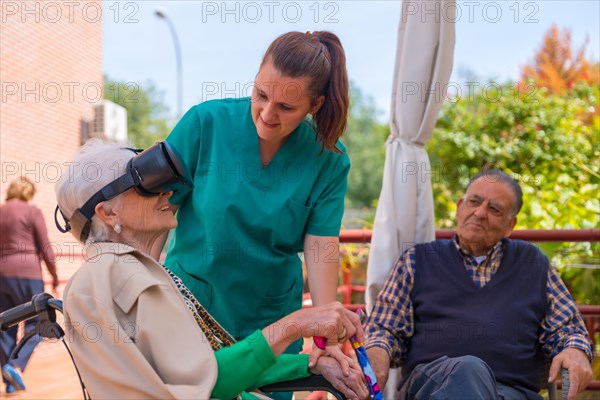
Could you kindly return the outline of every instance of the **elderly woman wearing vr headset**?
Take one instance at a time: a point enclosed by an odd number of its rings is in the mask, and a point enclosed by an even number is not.
[[[86,244],[85,264],[75,273],[64,290],[64,306],[65,324],[76,364],[92,398],[183,398],[187,399],[232,398],[245,391],[267,384],[307,376],[310,372],[322,374],[349,398],[366,398],[368,394],[360,372],[352,368],[346,376],[335,359],[322,355],[311,369],[307,355],[280,355],[288,345],[302,337],[325,336],[334,342],[341,336],[356,334],[362,337],[359,318],[338,303],[296,312],[237,342],[211,317],[181,280],[148,255],[156,239],[177,224],[169,198],[174,193],[190,191],[192,184],[185,176],[185,165],[168,143],[161,142],[141,153],[92,140],[82,148],[56,186],[58,204],[56,218],[57,225],[63,232],[70,231],[76,239]],[[64,225],[59,223],[58,212],[65,219]]]
[[[173,195],[169,202],[180,207],[177,216],[179,222],[166,256],[165,265],[183,280],[198,299],[238,340],[301,308],[303,288],[302,264],[298,254],[303,252],[312,300],[316,306],[336,301],[339,263],[339,236],[350,162],[344,147],[339,140],[346,126],[349,103],[349,90],[344,51],[338,37],[330,32],[289,32],[277,38],[267,49],[256,77],[251,98],[227,99],[203,102],[189,110],[167,138],[168,142],[181,153],[191,172],[195,187],[193,192]],[[328,346],[326,351],[345,365],[349,362],[337,346]],[[297,354],[301,348],[300,340],[289,347],[288,352]]]

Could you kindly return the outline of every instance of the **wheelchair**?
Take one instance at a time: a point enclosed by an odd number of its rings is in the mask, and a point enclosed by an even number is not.
[[[62,300],[56,299],[48,293],[34,295],[31,301],[0,313],[0,331],[5,331],[9,328],[23,321],[33,318],[38,317],[39,321],[35,328],[23,337],[9,358],[16,358],[20,350],[28,340],[37,334],[43,337],[62,341],[72,360],[82,388],[83,398],[86,400],[90,399],[69,348],[64,339],[65,332],[56,321],[56,311],[62,312]],[[323,377],[319,375],[312,375],[308,377],[295,380],[275,383],[259,388],[261,392],[285,392],[308,391],[322,391],[330,393],[337,400],[345,400],[344,395],[336,389]],[[567,369],[563,369],[561,373],[562,379],[562,399],[566,399],[569,388],[569,378]],[[560,398],[555,384],[546,387],[549,400],[555,400]]]
[[[90,399],[69,348],[64,339],[65,333],[60,324],[56,322],[56,311],[63,312],[62,301],[47,293],[35,294],[31,301],[0,313],[0,330],[5,331],[11,327],[34,317],[38,317],[39,321],[35,328],[26,334],[21,340],[11,355],[11,359],[17,358],[19,352],[28,340],[37,335],[50,339],[57,339],[62,341],[73,362],[82,388],[83,398],[86,400]],[[307,391],[324,391],[329,393],[337,400],[345,400],[344,395],[336,389],[323,377],[319,375],[311,375],[311,376],[295,380],[276,383],[261,387],[259,390],[263,392],[284,392]]]

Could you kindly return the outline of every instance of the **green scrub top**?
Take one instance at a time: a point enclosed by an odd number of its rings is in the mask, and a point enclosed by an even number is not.
[[[304,234],[320,236],[339,236],[350,162],[342,144],[338,143],[341,154],[323,150],[310,123],[304,120],[293,132],[268,165],[263,169],[260,157],[258,133],[252,120],[250,98],[209,101],[195,106],[186,113],[167,139],[183,158],[195,183],[192,192],[173,194],[171,202],[180,206],[177,216],[178,224],[169,247],[165,263],[185,284],[223,327],[239,340],[300,308],[303,288],[301,261],[297,253],[303,251]],[[337,261],[338,254],[335,248],[324,252],[319,256]]]

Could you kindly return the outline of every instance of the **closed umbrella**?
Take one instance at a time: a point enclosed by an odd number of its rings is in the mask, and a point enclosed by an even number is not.
[[[431,137],[445,93],[452,68],[455,39],[456,5],[455,0],[432,0],[416,2],[404,0],[402,5],[397,44],[397,51],[393,79],[392,102],[390,122],[391,133],[386,143],[386,152],[382,188],[376,212],[368,264],[366,302],[370,311],[390,270],[403,251],[414,244],[435,240],[433,199],[431,183],[433,172],[424,146]],[[393,398],[397,382],[397,374],[391,371],[385,394],[387,398]]]

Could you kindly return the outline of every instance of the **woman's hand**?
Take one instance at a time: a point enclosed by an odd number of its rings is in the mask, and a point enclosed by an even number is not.
[[[58,287],[60,284],[60,282],[58,277],[56,274],[52,276],[52,295],[56,298],[58,298],[59,297],[58,292]]]
[[[357,340],[363,341],[363,332],[359,316],[355,313],[348,310],[339,302],[333,302],[326,305],[300,310],[293,314],[303,313],[297,317],[302,330],[303,337],[321,336],[327,340],[327,346],[345,342],[350,337],[356,335]]]
[[[325,356],[321,356],[318,360],[314,368],[310,368],[310,372],[314,374],[322,375],[338,390],[343,393],[346,398],[361,400],[368,399],[370,396],[363,374],[357,363],[351,360],[349,374],[344,374],[337,360],[331,357]]]
[[[308,309],[302,309],[295,312],[274,323],[263,329],[263,334],[269,343],[273,353],[277,356],[283,352],[290,344],[302,337],[308,337],[320,336],[325,337],[329,347],[345,341],[349,337],[355,335],[359,341],[363,341],[363,332],[358,315],[346,309],[343,305],[338,302],[334,302],[329,304]]]
[[[318,362],[319,358],[324,357],[330,357],[336,360],[339,364],[343,372],[344,376],[349,376],[351,366],[360,369],[358,363],[345,355],[340,347],[336,344],[332,345],[327,345],[325,349],[322,349],[314,345],[311,353],[309,356],[309,368],[314,367]]]

